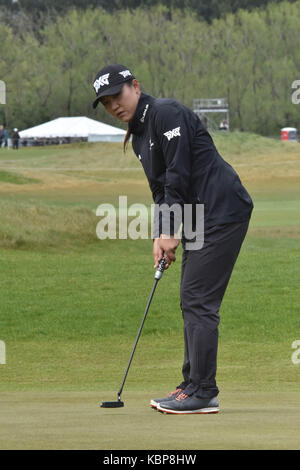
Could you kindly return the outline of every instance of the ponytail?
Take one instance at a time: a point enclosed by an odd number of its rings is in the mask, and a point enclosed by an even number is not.
[[[124,154],[125,154],[128,142],[130,138],[131,134],[129,126],[128,127],[127,132],[124,139],[123,148]]]

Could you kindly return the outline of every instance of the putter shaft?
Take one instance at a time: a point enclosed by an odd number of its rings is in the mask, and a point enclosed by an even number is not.
[[[122,384],[118,393],[118,400],[120,400],[121,395],[126,379],[132,360],[138,341],[148,312],[158,281],[161,278],[165,268],[166,262],[164,254],[163,257],[160,262],[155,274],[155,280],[152,289],[144,314],[138,333],[136,338],[126,370],[124,375]]]
[[[125,372],[122,384],[118,393],[118,399],[120,400],[121,395],[126,379],[132,360],[138,341],[147,315],[152,298],[154,294],[155,289],[158,282],[158,281],[159,280],[155,279],[149,299],[147,305],[138,333],[131,354],[127,368]]]

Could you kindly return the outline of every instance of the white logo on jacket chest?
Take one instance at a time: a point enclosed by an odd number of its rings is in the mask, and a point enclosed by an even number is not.
[[[109,73],[104,75],[103,75],[98,78],[94,83],[94,87],[97,94],[99,89],[102,86],[110,84],[108,79],[110,74]]]
[[[149,149],[151,150],[154,145],[154,142],[151,142],[151,138],[150,137],[149,144]]]
[[[165,134],[164,132],[164,136],[166,136],[169,142],[173,137],[180,136],[181,136],[180,131],[180,127],[177,127],[172,130],[168,131]]]

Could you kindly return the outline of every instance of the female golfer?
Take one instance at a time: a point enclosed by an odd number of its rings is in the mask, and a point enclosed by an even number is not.
[[[183,382],[166,397],[151,400],[150,405],[162,412],[175,414],[216,413],[220,410],[217,396],[219,392],[216,381],[219,309],[235,263],[247,231],[253,207],[253,202],[234,169],[220,156],[211,137],[196,114],[174,99],[158,99],[141,91],[139,83],[128,68],[118,63],[101,68],[93,83],[97,98],[93,104],[94,109],[100,101],[111,116],[129,124],[123,149],[131,136],[133,148],[143,167],[149,183],[156,209],[155,214],[153,254],[156,268],[164,253],[166,260],[166,270],[175,260],[175,253],[180,241],[177,233],[182,222],[181,242],[183,248],[180,293],[180,303],[184,324],[184,340],[185,350],[182,370]]]

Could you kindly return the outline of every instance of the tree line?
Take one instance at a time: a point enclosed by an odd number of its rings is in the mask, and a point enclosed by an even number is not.
[[[26,128],[60,116],[74,116],[83,115],[117,125],[99,106],[95,112],[91,106],[94,96],[92,85],[96,72],[107,63],[122,63],[130,68],[146,92],[158,97],[172,97],[192,108],[194,98],[209,98],[226,97],[229,103],[231,128],[255,132],[265,135],[277,135],[280,128],[289,125],[300,128],[299,105],[293,104],[291,98],[293,81],[300,79],[300,50],[297,40],[300,28],[300,0],[293,3],[289,2],[271,3],[262,10],[239,10],[209,23],[198,18],[197,13],[187,8],[170,10],[167,6],[159,5],[146,9],[142,7],[111,12],[100,9],[88,8],[84,10],[74,9],[47,22],[39,29],[38,36],[34,29],[29,28],[17,31],[0,17],[0,79],[6,82],[6,105],[0,105],[0,123],[10,127]]]
[[[189,9],[197,14],[198,17],[210,23],[215,18],[219,18],[228,13],[234,13],[241,8],[250,11],[254,8],[262,8],[271,2],[278,3],[282,0],[182,0],[86,0],[0,0],[0,7],[2,6],[10,12],[17,12],[22,10],[35,17],[40,17],[49,12],[53,14],[57,13],[60,14],[64,13],[73,7],[85,10],[90,7],[93,8],[101,8],[109,12],[113,12],[122,9],[128,9],[133,10],[140,7],[148,8],[162,3],[171,13],[173,9]],[[297,0],[288,0],[292,3]]]

